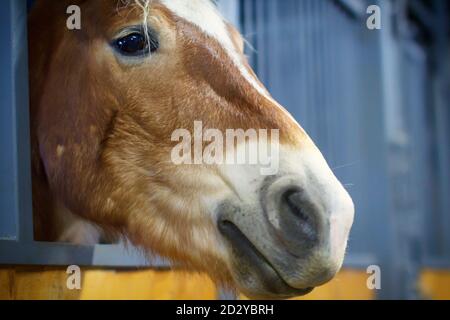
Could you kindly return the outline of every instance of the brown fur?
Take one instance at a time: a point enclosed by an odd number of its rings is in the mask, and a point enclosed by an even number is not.
[[[203,210],[197,198],[199,194],[214,193],[217,186],[198,183],[196,177],[208,170],[213,174],[214,168],[201,167],[195,168],[175,167],[170,160],[170,152],[174,144],[170,139],[172,132],[180,128],[192,129],[194,120],[202,120],[205,127],[220,129],[251,128],[280,129],[282,143],[298,146],[306,140],[304,134],[289,117],[270,101],[259,94],[242,76],[218,42],[203,34],[197,27],[174,15],[155,1],[150,14],[150,25],[160,34],[161,46],[158,52],[143,64],[127,65],[118,61],[108,44],[121,27],[140,22],[142,11],[131,5],[118,10],[116,0],[73,1],[40,0],[30,16],[30,73],[33,156],[33,186],[35,221],[35,237],[40,240],[55,241],[59,236],[56,203],[61,202],[67,210],[112,232],[123,233],[135,244],[198,270],[207,270],[217,281],[228,282],[230,277],[224,262],[216,253],[217,233],[214,223]],[[82,8],[82,31],[70,31],[66,29],[66,7],[70,4],[79,4]],[[236,30],[229,26],[235,46],[242,51],[242,40]],[[192,242],[192,232],[204,238],[205,246],[200,247]]]

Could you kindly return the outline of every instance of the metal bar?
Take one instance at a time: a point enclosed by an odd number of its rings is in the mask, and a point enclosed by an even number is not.
[[[148,258],[138,251],[132,248],[119,245],[76,246],[67,244],[36,242],[25,243],[14,241],[0,241],[0,265],[35,265],[66,266],[71,265],[105,267],[113,267],[117,268],[132,267],[170,268],[170,264],[166,261],[158,257]]]
[[[18,209],[16,173],[16,127],[14,104],[14,98],[12,94],[13,88],[12,84],[13,72],[12,64],[13,46],[12,31],[10,21],[11,21],[13,0],[4,2],[0,15],[0,19],[5,25],[0,28],[0,36],[6,46],[0,53],[0,68],[2,71],[0,75],[0,146],[2,153],[0,159],[0,239],[9,240],[14,240],[18,238]]]
[[[0,165],[1,180],[0,185],[0,205],[2,226],[0,236],[4,240],[18,239],[25,241],[33,241],[31,188],[30,157],[29,118],[28,95],[27,32],[27,4],[25,0],[9,0],[4,3],[4,7],[1,13],[1,20],[4,25],[1,29],[2,37],[9,46],[3,51],[0,64],[2,71],[0,92],[2,104],[1,113],[2,128],[1,143],[3,153]],[[8,229],[7,233],[2,229]]]
[[[435,35],[435,41],[432,52],[433,56],[435,76],[432,92],[435,111],[436,135],[439,147],[438,153],[439,179],[438,183],[439,187],[440,208],[441,226],[440,224],[442,239],[442,256],[450,257],[450,196],[450,170],[449,166],[450,160],[450,129],[448,120],[450,119],[450,96],[449,92],[450,80],[450,63],[448,59],[450,52],[450,47],[448,43],[449,30],[448,21],[448,15],[449,5],[447,0],[438,0],[435,2],[436,16],[433,31]]]
[[[12,88],[15,123],[16,163],[16,198],[19,216],[19,239],[22,241],[33,241],[33,226],[32,203],[31,178],[31,164],[29,110],[28,79],[28,49],[27,26],[27,0],[9,0],[11,11],[12,51]]]
[[[365,28],[359,29],[363,34],[357,33],[353,36],[363,36],[367,44],[357,52],[355,58],[364,70],[361,74],[357,65],[355,71],[360,74],[361,84],[353,81],[361,93],[352,98],[355,102],[364,104],[364,108],[358,111],[360,124],[359,128],[364,146],[360,151],[360,161],[362,168],[359,181],[364,184],[364,195],[360,195],[356,200],[357,214],[365,214],[364,234],[359,229],[359,235],[366,244],[365,249],[376,256],[377,263],[382,273],[382,282],[381,289],[377,291],[377,297],[383,299],[402,298],[399,274],[399,249],[394,211],[392,207],[392,197],[393,191],[390,184],[389,167],[390,148],[388,142],[390,137],[386,120],[388,119],[387,112],[394,108],[398,98],[397,91],[391,87],[396,78],[395,53],[391,50],[396,46],[391,38],[392,32],[391,7],[389,1],[373,1],[381,7],[383,23],[382,31],[370,31]],[[353,42],[362,41],[354,37]]]

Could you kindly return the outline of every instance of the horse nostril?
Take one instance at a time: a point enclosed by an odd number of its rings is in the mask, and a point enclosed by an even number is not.
[[[293,214],[303,221],[308,222],[310,221],[310,217],[305,212],[301,205],[303,201],[302,200],[302,195],[301,191],[287,191],[289,192],[285,193],[283,197],[289,207],[289,208]]]
[[[318,238],[317,213],[313,205],[308,200],[304,192],[297,190],[289,190],[283,194],[281,204],[281,218],[285,221],[286,225],[290,225],[290,229],[296,232],[299,238],[312,242],[316,242]]]

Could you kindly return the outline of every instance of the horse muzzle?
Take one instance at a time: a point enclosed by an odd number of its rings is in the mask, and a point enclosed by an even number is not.
[[[233,200],[223,201],[218,210],[218,229],[225,239],[231,255],[231,271],[239,288],[246,294],[255,298],[287,298],[307,294],[317,287],[331,280],[339,270],[343,261],[348,235],[353,221],[354,207],[350,197],[337,179],[326,181],[292,175],[287,175],[280,177],[266,179],[259,190],[259,204],[246,204]]]

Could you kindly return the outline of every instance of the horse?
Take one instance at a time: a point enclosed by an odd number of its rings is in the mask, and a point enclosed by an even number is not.
[[[244,53],[245,41],[237,29],[222,17],[212,0],[37,0],[29,16],[30,110],[31,124],[33,199],[35,238],[42,241],[61,241],[80,244],[90,244],[109,239],[125,239],[144,252],[159,255],[188,270],[205,272],[218,284],[234,288],[252,298],[286,298],[303,295],[331,280],[341,268],[354,215],[354,207],[351,197],[335,176],[318,148],[294,118],[270,94],[252,70]],[[192,133],[198,121],[206,128],[222,132],[233,130],[264,132],[273,139],[237,139],[226,147],[227,155],[246,149],[252,143],[277,152],[277,170],[269,174],[262,174],[263,163],[230,163],[226,162],[174,163],[172,156],[179,141],[173,138],[177,130]],[[68,6],[78,6],[81,14],[81,28],[71,30],[67,26]],[[181,144],[185,147],[196,143],[187,139]]]

